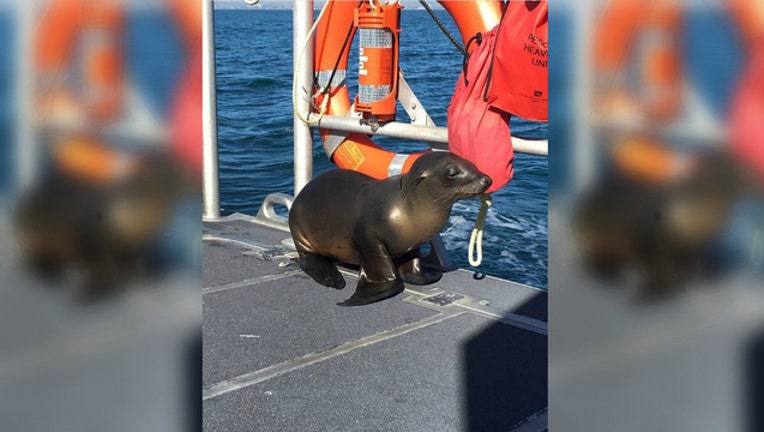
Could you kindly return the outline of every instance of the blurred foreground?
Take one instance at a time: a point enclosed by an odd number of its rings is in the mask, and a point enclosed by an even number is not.
[[[6,169],[0,185],[0,254],[2,258],[0,318],[0,431],[75,431],[194,430],[201,427],[201,307],[200,294],[201,258],[200,187],[201,127],[201,8],[198,3],[168,0],[144,2],[53,0],[2,3],[0,13],[6,37],[1,38],[0,77],[0,138],[3,142],[0,157]]]
[[[764,52],[764,7],[758,2],[732,0],[719,2],[610,0],[563,5],[549,20],[557,31],[552,42],[558,49],[549,85],[560,90],[552,102],[553,165],[550,198],[550,427],[568,431],[614,430],[623,431],[663,430],[680,431],[762,431],[764,312],[764,116],[764,69],[760,63]]]

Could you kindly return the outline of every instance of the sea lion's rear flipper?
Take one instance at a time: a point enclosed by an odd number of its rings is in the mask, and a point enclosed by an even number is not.
[[[318,283],[325,286],[337,289],[341,289],[345,287],[345,281],[335,265],[322,256],[310,253],[305,253],[300,255],[300,268],[304,271]]]
[[[442,278],[442,271],[424,267],[419,256],[419,248],[415,248],[413,251],[396,260],[398,264],[398,271],[403,281],[413,285],[427,285],[432,284],[438,281]]]
[[[404,284],[397,271],[396,267],[383,244],[380,244],[365,248],[359,248],[361,259],[361,270],[356,290],[352,296],[343,302],[337,304],[341,306],[351,306],[364,305],[385,299],[396,295],[404,290]]]
[[[403,271],[403,266],[401,266],[401,276],[404,282],[414,285],[422,286],[434,284],[442,278],[443,272],[434,269],[422,268],[418,271],[411,272],[407,271]],[[409,265],[413,265],[413,263],[404,264],[404,266]],[[415,267],[420,267],[417,263]]]

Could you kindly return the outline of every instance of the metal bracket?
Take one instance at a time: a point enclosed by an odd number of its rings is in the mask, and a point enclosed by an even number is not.
[[[430,250],[429,254],[421,258],[421,264],[427,267],[437,269],[443,272],[453,271],[458,268],[451,260],[449,255],[443,243],[441,236],[438,235],[429,242],[430,246]]]
[[[285,207],[289,210],[293,202],[294,198],[288,194],[280,193],[275,193],[266,196],[255,218],[258,222],[271,227],[282,230],[289,230],[288,218],[278,215],[275,211],[275,205],[281,205]]]
[[[411,120],[411,124],[426,126],[436,126],[435,124],[404,78],[402,71],[399,71],[398,102],[399,101],[407,113]]]
[[[459,294],[451,293],[440,293],[440,294],[424,298],[423,301],[426,301],[435,304],[439,306],[446,306],[464,298],[464,296]]]

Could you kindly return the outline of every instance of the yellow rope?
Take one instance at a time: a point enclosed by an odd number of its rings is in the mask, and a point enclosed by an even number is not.
[[[481,208],[478,214],[470,239],[468,250],[468,261],[471,266],[476,267],[480,265],[482,261],[482,240],[484,231],[485,221],[488,209],[492,204],[491,197],[488,193],[484,195],[481,195]]]
[[[320,13],[309,32],[303,44],[293,76],[293,85],[292,92],[293,110],[296,116],[303,122],[309,125],[314,125],[319,123],[325,114],[327,110],[329,98],[327,93],[322,102],[319,117],[315,120],[309,120],[300,113],[297,108],[297,77],[299,72],[302,67],[302,61],[308,44],[311,40],[320,21],[328,7],[330,0],[326,0],[326,1]],[[331,83],[327,83],[325,87],[314,93],[311,99],[314,99],[316,95],[324,93]]]

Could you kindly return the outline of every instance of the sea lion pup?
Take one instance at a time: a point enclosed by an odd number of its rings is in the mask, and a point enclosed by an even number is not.
[[[338,169],[325,172],[308,183],[295,199],[289,214],[289,225],[300,260],[300,267],[318,283],[338,289],[344,288],[345,280],[332,262],[336,260],[361,266],[356,292],[340,306],[363,305],[388,298],[404,291],[404,281],[421,279],[419,275],[406,273],[416,270],[416,265],[403,265],[403,276],[393,259],[409,255],[421,245],[430,240],[445,226],[454,203],[459,200],[475,196],[485,191],[491,184],[491,179],[466,160],[447,152],[433,152],[421,156],[413,165],[408,174],[394,176],[384,180],[376,180],[364,174],[350,170]]]
[[[49,278],[58,276],[63,270],[72,268],[85,272],[85,282],[79,291],[81,298],[95,298],[112,291],[147,262],[148,252],[162,233],[174,213],[177,203],[191,186],[187,184],[189,178],[182,167],[169,154],[154,151],[137,156],[135,169],[123,178],[104,184],[93,183],[58,170],[49,173],[21,197],[15,212],[15,228],[23,260],[36,273]]]
[[[714,150],[695,155],[692,168],[680,178],[667,184],[653,184],[612,169],[580,198],[574,213],[573,228],[583,263],[598,276],[615,280],[625,268],[632,267],[642,272],[642,278],[638,296],[645,300],[661,298],[677,292],[682,285],[694,276],[707,274],[709,262],[704,262],[704,257],[720,234],[735,206],[743,196],[755,192],[755,182],[751,174],[745,170],[726,153]]]

